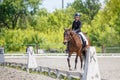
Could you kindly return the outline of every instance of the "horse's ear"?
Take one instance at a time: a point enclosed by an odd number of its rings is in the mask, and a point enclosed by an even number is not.
[[[67,29],[70,31],[72,31],[72,28]]]
[[[72,27],[71,28],[70,26],[69,31],[72,31]]]
[[[72,28],[70,28],[70,31],[72,31]]]

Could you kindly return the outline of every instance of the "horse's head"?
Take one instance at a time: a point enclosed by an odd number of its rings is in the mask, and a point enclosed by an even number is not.
[[[71,39],[71,37],[70,32],[73,30],[69,29],[64,29],[64,39],[63,44],[67,44]]]

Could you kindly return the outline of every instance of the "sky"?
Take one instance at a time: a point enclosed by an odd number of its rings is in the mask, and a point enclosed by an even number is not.
[[[45,8],[50,12],[52,12],[56,9],[62,9],[62,0],[43,0],[42,5],[39,7]],[[68,6],[67,5],[67,3],[71,3],[75,1],[73,0],[64,0],[64,7]],[[104,7],[103,3],[104,1],[105,0],[100,0],[101,4],[102,2],[102,7]]]
[[[62,0],[43,0],[41,7],[44,7],[45,8],[50,12],[54,11],[56,9],[62,9]],[[67,5],[67,3],[71,3],[75,1],[73,0],[64,0],[64,7],[68,6]]]

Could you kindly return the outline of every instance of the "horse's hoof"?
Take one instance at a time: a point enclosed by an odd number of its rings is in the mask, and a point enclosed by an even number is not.
[[[69,71],[72,71],[72,69],[69,69]]]
[[[78,69],[74,68],[75,71]]]

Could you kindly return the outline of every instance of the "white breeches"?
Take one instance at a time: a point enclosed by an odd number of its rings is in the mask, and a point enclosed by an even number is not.
[[[83,37],[83,38],[86,42],[86,45],[88,45],[88,41],[85,35],[81,32],[78,33]]]

